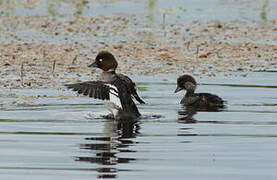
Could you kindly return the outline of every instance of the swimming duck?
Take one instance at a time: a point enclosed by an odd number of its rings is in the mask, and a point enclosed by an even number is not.
[[[128,76],[121,74],[116,73],[116,69],[118,65],[115,57],[110,52],[106,51],[100,51],[96,57],[94,62],[87,67],[100,68],[103,72],[101,75],[101,80],[97,81],[88,81],[79,83],[71,84],[66,84],[65,86],[70,89],[84,95],[92,98],[97,99],[105,100],[107,105],[108,109],[111,113],[112,118],[116,120],[121,120],[136,119],[141,115],[137,107],[132,98],[133,97],[141,104],[146,103],[138,96],[136,89],[136,85]]]
[[[186,93],[180,103],[186,106],[192,106],[202,108],[222,108],[224,107],[224,103],[223,99],[216,95],[208,93],[195,93],[195,92],[197,85],[196,81],[195,80],[192,76],[186,74],[181,76],[177,79],[177,87],[175,91],[175,93],[176,93],[182,90],[186,90]]]

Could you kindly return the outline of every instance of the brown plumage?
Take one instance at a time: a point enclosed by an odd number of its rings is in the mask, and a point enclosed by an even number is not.
[[[102,69],[104,71],[115,70],[117,68],[118,64],[115,58],[110,52],[106,51],[103,51],[99,52],[95,59],[95,62],[88,66],[90,67],[94,67]]]
[[[216,95],[208,93],[195,93],[195,92],[197,85],[197,84],[195,80],[192,76],[186,74],[181,76],[177,79],[177,87],[175,91],[175,93],[180,91],[182,90],[186,90],[186,93],[180,103],[185,105],[186,106],[205,107],[209,108],[210,107],[218,107],[222,108],[224,107],[224,103],[223,99]]]

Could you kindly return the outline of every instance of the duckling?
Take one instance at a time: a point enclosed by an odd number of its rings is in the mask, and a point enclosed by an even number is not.
[[[175,93],[176,93],[182,90],[186,90],[186,94],[185,95],[182,99],[180,103],[186,106],[192,106],[202,108],[222,108],[224,107],[224,103],[223,99],[216,95],[208,93],[195,93],[195,92],[197,85],[196,80],[191,76],[186,74],[181,76],[177,79],[177,87],[175,91]]]

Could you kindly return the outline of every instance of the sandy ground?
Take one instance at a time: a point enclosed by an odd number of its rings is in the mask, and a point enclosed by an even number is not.
[[[102,50],[111,51],[119,61],[119,72],[134,76],[158,74],[177,74],[190,73],[196,75],[206,75],[210,76],[223,75],[227,76],[234,71],[259,71],[268,71],[277,68],[277,20],[234,20],[226,22],[220,21],[209,21],[173,22],[166,22],[159,23],[142,21],[138,16],[130,14],[119,14],[95,17],[89,17],[81,14],[65,15],[61,18],[55,18],[55,12],[48,11],[51,15],[35,14],[19,15],[11,13],[2,12],[0,20],[1,41],[0,48],[0,88],[40,88],[44,87],[51,88],[61,88],[63,83],[96,79],[101,70],[90,69],[86,66],[92,62],[98,52]],[[31,8],[39,2],[37,0],[24,1],[24,7]],[[7,10],[16,8],[8,3],[3,5]],[[86,4],[86,1],[81,1]]]

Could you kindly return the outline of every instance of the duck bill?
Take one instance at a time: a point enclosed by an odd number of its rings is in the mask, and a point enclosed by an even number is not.
[[[176,90],[173,92],[176,93],[182,90],[182,88],[178,86],[177,86]]]
[[[98,68],[98,66],[96,62],[91,63],[93,64],[88,65],[88,67],[91,67]]]

